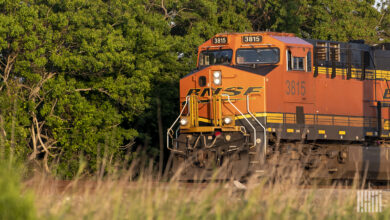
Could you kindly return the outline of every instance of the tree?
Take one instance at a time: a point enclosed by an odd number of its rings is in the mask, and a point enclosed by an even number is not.
[[[377,27],[377,32],[380,39],[381,40],[386,42],[390,42],[390,1],[382,0],[377,6],[377,7],[380,12],[380,18]]]
[[[169,48],[163,36],[169,33],[169,27],[159,15],[147,12],[142,0],[129,2],[115,1],[106,2],[100,1],[85,1],[81,0],[67,1],[55,0],[51,1],[38,0],[29,2],[13,1],[0,2],[1,9],[0,26],[1,74],[2,78],[1,87],[2,108],[5,134],[2,139],[9,148],[16,143],[15,150],[23,154],[30,153],[29,158],[43,157],[44,165],[49,172],[48,161],[59,161],[59,167],[65,176],[70,176],[77,171],[78,162],[81,155],[88,159],[89,168],[93,170],[97,168],[97,157],[105,154],[112,158],[123,156],[120,152],[125,148],[131,146],[138,131],[133,127],[135,118],[143,114],[150,102],[149,94],[153,78],[163,67],[163,61],[175,56],[167,52]],[[8,135],[12,129],[15,136],[13,141]]]
[[[335,0],[327,1],[318,0],[309,2],[308,6],[306,10],[309,15],[307,20],[302,28],[306,36],[315,39],[335,40],[340,41],[346,41],[356,39],[365,39],[367,42],[372,43],[378,41],[378,37],[376,33],[376,26],[378,23],[379,13],[374,6],[374,1],[368,0],[363,1],[355,0],[351,1],[341,0]]]

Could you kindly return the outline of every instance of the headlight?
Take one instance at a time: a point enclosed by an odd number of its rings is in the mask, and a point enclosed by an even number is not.
[[[182,118],[180,121],[180,125],[184,126],[188,124],[188,120],[186,118]]]
[[[221,85],[221,79],[219,78],[214,78],[214,84],[217,85]]]
[[[221,85],[222,81],[222,75],[221,71],[213,71],[213,81],[215,85]]]
[[[232,121],[233,121],[231,117],[227,117],[223,119],[224,123],[224,124],[228,125],[232,123]]]
[[[220,78],[221,76],[221,71],[214,71],[213,74],[214,78]]]

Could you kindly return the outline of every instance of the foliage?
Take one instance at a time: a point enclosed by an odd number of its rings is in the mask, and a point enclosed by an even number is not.
[[[159,137],[158,132],[157,103],[161,102],[162,123],[164,132],[178,112],[178,79],[196,67],[197,46],[219,32],[237,32],[266,30],[295,33],[303,37],[346,41],[361,38],[366,39],[371,43],[390,40],[390,20],[388,1],[383,1],[378,10],[372,7],[374,0],[344,0],[320,1],[308,0],[287,1],[275,0],[247,0],[243,1],[223,0],[136,0],[128,1],[112,0],[108,1],[64,0],[0,0],[0,147],[5,148],[7,153],[13,152],[20,158],[41,161],[47,171],[55,170],[60,176],[71,177],[77,172],[79,157],[87,158],[87,171],[94,172],[98,167],[98,159],[104,157],[119,161],[133,153],[135,147],[142,146],[153,158],[158,152]]]
[[[8,219],[23,220],[36,219],[36,216],[34,203],[34,199],[31,193],[27,192],[22,192],[22,188],[20,180],[20,175],[21,171],[19,166],[14,163],[9,162],[2,160],[0,163],[0,219]]]
[[[382,0],[381,2],[380,0],[377,6],[377,7],[381,13],[377,28],[378,34],[381,38],[380,39],[387,42],[390,42],[390,1],[388,0]]]
[[[369,42],[373,43],[378,41],[377,31],[378,19],[381,13],[373,7],[374,1],[369,0],[363,1],[347,1],[333,0],[331,1],[314,1],[315,3],[310,9],[308,22],[307,31],[312,33],[309,37],[320,39],[346,41],[356,39],[364,39]]]

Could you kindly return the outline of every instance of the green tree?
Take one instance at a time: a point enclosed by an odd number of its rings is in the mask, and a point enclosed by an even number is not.
[[[44,165],[49,172],[48,161],[59,161],[59,170],[68,177],[76,172],[80,155],[84,155],[89,160],[89,167],[92,171],[97,168],[97,158],[104,153],[112,158],[120,158],[122,149],[130,146],[137,134],[134,124],[135,119],[144,113],[150,103],[151,82],[164,66],[164,61],[177,59],[175,54],[170,53],[168,41],[164,36],[169,35],[169,27],[159,14],[149,12],[141,0],[128,2],[112,1],[55,0],[15,1],[0,1],[1,13],[0,17],[1,83],[0,95],[4,101],[2,108],[3,138],[4,146],[24,155],[29,154],[30,159],[43,157]],[[16,134],[10,138],[9,133]]]
[[[374,6],[374,0],[368,0],[363,1],[357,0],[350,1],[342,0],[335,0],[327,1],[318,0],[310,2],[306,10],[308,15],[304,25],[301,28],[309,38],[344,41],[355,39],[364,39],[370,43],[377,42],[378,40],[376,29],[379,19],[379,13]]]
[[[389,42],[390,42],[390,1],[386,0],[383,0],[382,2],[381,0],[377,6],[380,12],[380,18],[378,23],[377,28],[378,35],[382,41]]]

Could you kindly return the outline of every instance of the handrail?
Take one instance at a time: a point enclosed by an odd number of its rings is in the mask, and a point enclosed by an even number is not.
[[[329,115],[309,114],[305,114],[306,121],[307,120],[312,121],[312,125],[330,125],[334,126],[363,127],[373,127],[373,124],[377,122],[376,118],[372,117],[351,116],[349,115]],[[268,119],[275,120],[282,120],[281,124],[295,124],[296,122],[296,113],[277,113],[283,115],[281,116],[273,116],[271,115],[267,117]],[[352,126],[352,124],[356,125],[360,125],[358,126]],[[323,118],[318,118],[321,117]]]
[[[178,126],[175,132],[175,137],[177,140],[178,136],[178,133],[180,129],[180,125],[179,128]],[[177,147],[178,145],[178,143],[176,141],[176,148],[179,148]]]
[[[191,96],[187,96],[186,99],[185,103],[179,115],[176,120],[175,120],[171,126],[167,131],[167,149],[171,150],[172,151],[184,153],[182,151],[176,150],[172,148],[169,147],[169,136],[171,135],[172,129],[177,122],[179,120],[183,113],[188,103],[188,101],[190,97]]]
[[[238,108],[231,102],[230,97],[229,95],[223,94],[221,95],[223,96],[227,96],[228,100],[229,103],[239,112],[248,123],[252,128],[254,131],[254,146],[256,146],[256,130],[255,128],[250,122]]]
[[[264,132],[264,149],[263,153],[265,154],[266,153],[267,145],[266,130],[265,126],[263,126],[259,120],[254,116],[250,110],[249,105],[249,95],[247,95],[247,110],[248,112],[257,123],[263,128]]]

